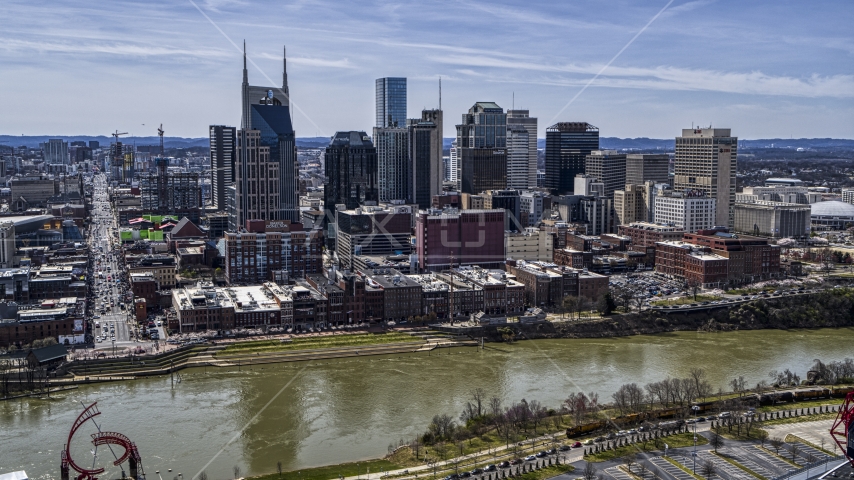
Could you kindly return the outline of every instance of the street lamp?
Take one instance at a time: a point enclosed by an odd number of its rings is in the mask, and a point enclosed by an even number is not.
[[[694,413],[694,434],[693,438],[694,444],[694,449],[692,453],[693,463],[692,470],[695,475],[696,471],[696,459],[697,453],[696,449],[697,443],[697,435],[696,431],[697,421],[696,422],[697,417],[697,413],[699,410],[699,406],[695,405],[691,407]]]

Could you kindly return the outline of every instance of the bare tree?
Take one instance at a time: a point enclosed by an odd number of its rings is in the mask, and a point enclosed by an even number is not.
[[[279,461],[277,463],[277,471],[280,478],[282,474],[282,463],[283,462]],[[207,480],[206,478],[204,479],[199,479],[202,480]]]
[[[729,382],[730,387],[731,387],[733,392],[738,394],[740,398],[745,393],[746,389],[746,381],[742,375],[738,377],[734,378]]]
[[[705,460],[701,465],[700,472],[707,480],[711,480],[711,477],[715,475],[717,472],[716,466],[714,464],[711,460]]]
[[[233,468],[234,479],[236,479],[240,478],[240,467],[236,465],[234,465]]]
[[[776,454],[779,455],[779,450],[783,447],[784,443],[784,441],[778,437],[772,437],[769,441],[769,445],[774,449]]]
[[[714,450],[716,454],[719,447],[723,447],[724,443],[723,437],[717,433],[712,431],[709,438],[709,444]]]
[[[585,480],[597,480],[597,470],[591,462],[586,462],[585,468],[582,472],[582,478]]]
[[[621,457],[621,461],[625,464],[628,470],[631,471],[632,466],[637,462],[637,454],[634,452],[629,452]]]
[[[486,395],[482,388],[477,388],[471,392],[472,402],[476,408],[476,413],[478,417],[479,417],[485,414],[485,403]]]
[[[764,430],[757,426],[757,429],[755,435],[757,440],[759,441],[760,445],[764,447],[765,443],[768,441],[769,435],[767,431],[768,430]]]
[[[795,463],[796,463],[796,457],[799,450],[796,443],[791,445],[792,462]]]
[[[198,474],[198,480],[208,480],[208,476],[206,472],[204,471],[202,471],[202,472]]]

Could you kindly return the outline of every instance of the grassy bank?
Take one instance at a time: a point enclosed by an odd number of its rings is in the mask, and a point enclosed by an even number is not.
[[[351,476],[364,475],[370,472],[376,473],[376,472],[393,470],[403,468],[382,458],[378,460],[368,460],[359,462],[304,469],[297,471],[284,472],[280,475],[275,473],[253,477],[253,480],[275,480],[279,479],[298,480],[327,480]]]
[[[794,403],[786,403],[775,405],[758,407],[757,410],[761,412],[772,412],[784,410],[819,407],[825,405],[834,405],[841,404],[844,399],[840,398],[828,398],[816,400],[802,401]]]
[[[399,332],[389,332],[387,333],[366,333],[333,335],[306,337],[295,337],[287,341],[275,340],[267,340],[235,343],[228,346],[217,355],[230,355],[252,353],[267,353],[302,350],[350,347],[412,342],[417,343],[422,343],[423,339]]]

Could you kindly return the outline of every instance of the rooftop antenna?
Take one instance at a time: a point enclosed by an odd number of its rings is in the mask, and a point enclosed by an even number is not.
[[[513,91],[512,96],[512,109],[515,110],[515,91]]]
[[[442,110],[442,96],[441,79],[441,75],[439,78],[439,110]]]

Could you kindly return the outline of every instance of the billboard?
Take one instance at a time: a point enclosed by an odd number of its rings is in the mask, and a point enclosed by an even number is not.
[[[82,332],[83,330],[83,320],[81,319],[75,319],[74,322],[74,332]]]

